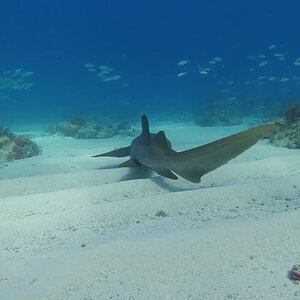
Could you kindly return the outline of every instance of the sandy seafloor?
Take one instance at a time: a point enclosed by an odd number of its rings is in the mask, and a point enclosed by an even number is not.
[[[116,137],[104,140],[75,140],[71,138],[40,136],[40,132],[32,132],[35,136],[34,140],[43,147],[43,154],[37,157],[14,162],[0,169],[0,300],[37,299],[72,299],[76,300],[109,299],[300,299],[300,286],[287,279],[287,274],[292,265],[300,263],[300,151],[273,147],[264,140],[226,165],[204,176],[200,184],[192,184],[182,179],[174,181],[160,177],[143,169],[128,170],[115,167],[125,159],[109,158],[90,158],[91,155],[129,144],[132,138]],[[242,126],[226,128],[203,128],[183,123],[174,124],[166,123],[152,127],[152,132],[164,128],[175,150],[182,150],[202,144],[246,128]]]

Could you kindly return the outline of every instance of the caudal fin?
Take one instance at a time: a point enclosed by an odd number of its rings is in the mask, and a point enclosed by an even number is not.
[[[202,176],[225,164],[232,159],[236,157],[257,143],[258,140],[264,137],[270,137],[276,132],[276,125],[272,124],[270,125],[265,125],[244,131],[221,139],[205,145],[188,150],[180,152],[176,155],[172,161],[172,165],[171,170],[175,173],[189,181],[196,183],[200,182]]]

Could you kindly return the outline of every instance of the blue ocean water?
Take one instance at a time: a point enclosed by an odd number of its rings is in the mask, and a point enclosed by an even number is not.
[[[296,0],[279,0],[227,1],[219,0],[203,1],[155,0],[151,1],[91,0],[82,1],[32,0],[0,1],[0,123],[11,125],[22,123],[45,123],[77,116],[137,120],[143,112],[164,119],[176,119],[181,116],[194,116],[201,113],[204,106],[221,92],[229,99],[239,102],[245,113],[250,112],[255,105],[276,114],[284,103],[299,102],[300,86],[300,44],[298,31],[300,27],[300,2]]]

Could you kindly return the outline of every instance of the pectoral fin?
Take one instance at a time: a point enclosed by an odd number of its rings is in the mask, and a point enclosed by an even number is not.
[[[140,163],[132,159],[130,159],[120,164],[119,167],[140,167],[141,165]]]
[[[162,176],[173,180],[177,180],[178,178],[171,170],[167,169],[154,169],[154,171],[158,174]]]
[[[125,147],[117,149],[104,153],[92,156],[93,157],[123,157],[130,156],[130,152],[131,146],[127,146],[129,147]]]
[[[198,171],[188,170],[174,170],[174,172],[181,177],[193,183],[200,183],[201,181],[201,177],[205,174],[207,173],[202,173]]]

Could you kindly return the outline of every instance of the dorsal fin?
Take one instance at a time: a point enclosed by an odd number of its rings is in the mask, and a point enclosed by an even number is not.
[[[166,138],[164,131],[159,131],[155,136],[151,145],[154,151],[161,154],[165,154],[170,153],[171,149],[169,144]]]
[[[141,118],[142,132],[141,136],[142,140],[142,143],[149,145],[151,144],[151,137],[149,129],[149,124],[147,116],[144,113]]]

